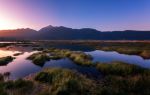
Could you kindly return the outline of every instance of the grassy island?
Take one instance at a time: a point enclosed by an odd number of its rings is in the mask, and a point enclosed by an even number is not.
[[[9,56],[5,57],[0,58],[0,66],[5,65],[6,65],[14,59],[13,57]]]

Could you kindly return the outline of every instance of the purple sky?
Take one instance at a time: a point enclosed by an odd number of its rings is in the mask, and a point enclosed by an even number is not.
[[[25,28],[29,27],[30,28],[37,29],[37,30],[45,26],[49,25],[60,26],[64,26],[74,28],[82,28],[86,27],[93,28],[103,31],[120,30],[150,30],[150,0],[0,0],[0,29],[10,29],[21,28]]]

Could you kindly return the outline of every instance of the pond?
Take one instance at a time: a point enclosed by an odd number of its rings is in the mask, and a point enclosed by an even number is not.
[[[10,72],[10,74],[9,79],[13,79],[11,80],[22,78],[34,73],[38,72],[45,68],[50,67],[52,67],[65,68],[74,70],[86,75],[86,76],[96,78],[100,77],[100,73],[93,67],[85,67],[75,64],[70,60],[67,58],[62,59],[58,60],[51,60],[45,63],[44,66],[39,66],[34,64],[29,60],[25,59],[29,56],[38,51],[32,51],[30,50],[26,47],[25,47],[21,49],[17,47],[18,49],[18,51],[15,51],[16,49],[11,48],[11,50],[0,50],[0,54],[3,54],[3,58],[5,56],[14,56],[12,55],[21,51],[24,54],[17,56],[16,57],[13,61],[8,64],[4,66],[0,66],[0,73]]]
[[[94,50],[96,51],[87,52],[85,52],[93,57],[93,61],[96,62],[109,62],[118,61],[127,63],[132,64],[133,64],[146,68],[150,68],[150,59],[143,59],[142,57],[135,55],[120,54],[120,53],[113,51],[108,51]]]
[[[30,47],[12,47],[10,48],[0,48],[0,57],[8,56],[12,56],[16,53],[20,53],[21,52],[22,54],[18,56],[14,56],[16,57],[13,61],[8,64],[4,66],[0,66],[0,73],[10,72],[11,73],[9,78],[12,79],[16,79],[25,77],[31,74],[33,74],[40,71],[45,68],[49,67],[54,68],[52,67],[65,68],[77,71],[86,75],[87,76],[96,78],[100,76],[98,75],[102,75],[95,69],[97,68],[91,67],[86,67],[78,65],[74,63],[70,60],[67,58],[62,59],[58,60],[51,60],[47,62],[42,66],[39,66],[34,64],[29,60],[25,59],[29,56],[38,51],[32,51],[32,48]],[[125,62],[131,64],[135,64],[141,66],[141,67],[150,68],[150,60],[143,59],[143,58],[139,56],[133,55],[120,54],[116,52],[112,52],[96,50],[94,51],[89,51],[84,53],[90,54],[93,58],[93,61],[96,62],[107,62],[118,61]]]

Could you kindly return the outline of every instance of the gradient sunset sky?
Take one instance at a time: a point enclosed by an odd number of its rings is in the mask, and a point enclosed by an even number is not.
[[[49,25],[60,26],[64,26],[74,28],[94,28],[102,31],[123,30],[150,30],[150,0],[0,0],[0,30],[5,29],[28,28],[26,27],[32,28],[37,30],[45,26]]]

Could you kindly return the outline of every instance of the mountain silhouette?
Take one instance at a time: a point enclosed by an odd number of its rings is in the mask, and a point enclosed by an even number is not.
[[[29,28],[25,28],[13,30],[0,30],[0,40],[5,39],[9,39],[26,40],[59,40],[150,40],[150,31],[140,31],[134,30],[116,31],[112,31],[102,32],[95,29],[87,28],[78,29],[74,29],[62,26],[56,27],[50,25],[43,28],[38,31]]]

